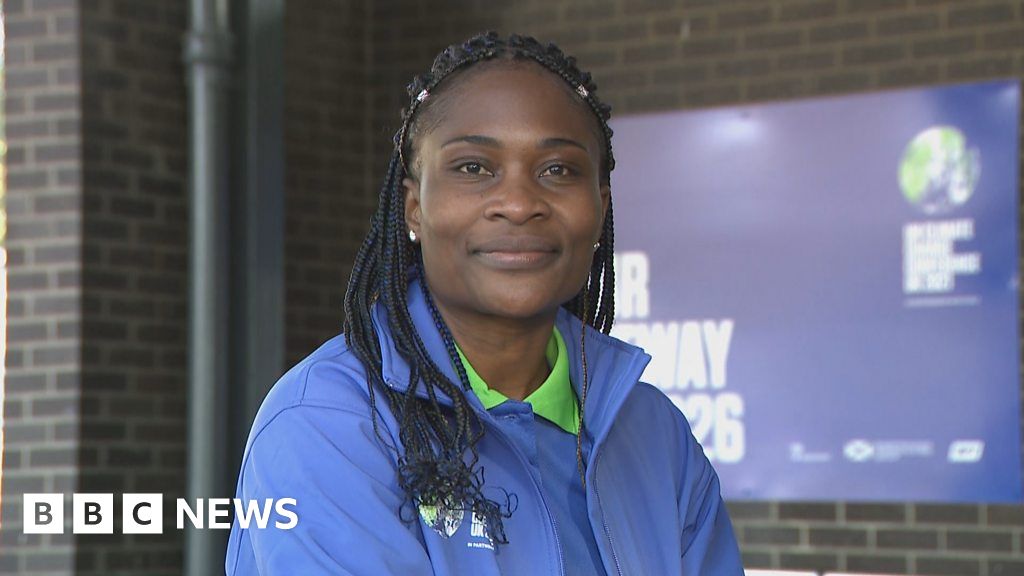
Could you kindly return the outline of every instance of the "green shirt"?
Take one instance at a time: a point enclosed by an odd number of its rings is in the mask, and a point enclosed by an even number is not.
[[[552,422],[570,434],[578,434],[580,421],[578,404],[570,382],[568,357],[564,340],[556,326],[546,348],[546,356],[551,372],[541,386],[522,401],[530,404],[535,414]],[[457,351],[467,374],[471,387],[485,408],[489,410],[509,399],[500,392],[489,388],[484,380],[477,373],[456,344]]]

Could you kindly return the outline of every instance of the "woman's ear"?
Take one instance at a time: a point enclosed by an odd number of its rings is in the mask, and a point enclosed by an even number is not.
[[[406,176],[402,181],[402,185],[405,199],[404,206],[404,214],[407,228],[413,232],[419,237],[420,233],[421,210],[420,191],[420,187],[418,181]]]

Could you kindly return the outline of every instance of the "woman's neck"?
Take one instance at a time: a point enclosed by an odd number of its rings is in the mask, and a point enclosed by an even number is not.
[[[553,331],[556,311],[544,316],[525,320],[486,316],[447,309],[438,304],[438,309],[463,354],[489,388],[497,391],[509,398],[521,401],[542,385],[550,373],[545,352]]]

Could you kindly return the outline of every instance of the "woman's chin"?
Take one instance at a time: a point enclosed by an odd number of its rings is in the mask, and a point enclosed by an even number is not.
[[[433,291],[440,304],[460,308],[467,312],[513,320],[529,321],[543,318],[550,319],[561,305],[576,294],[564,281],[566,274],[554,273],[550,274],[467,274],[459,289],[444,289],[453,287],[438,286]]]
[[[490,314],[506,318],[526,321],[534,319],[549,317],[554,314],[564,300],[557,294],[535,288],[531,290],[517,291],[504,291],[482,301]]]

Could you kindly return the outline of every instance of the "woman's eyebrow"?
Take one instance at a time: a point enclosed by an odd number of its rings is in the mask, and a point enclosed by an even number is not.
[[[441,149],[455,143],[464,142],[481,145],[489,147],[498,148],[502,147],[500,143],[497,139],[491,137],[480,135],[463,135],[451,139],[442,144]]]
[[[589,153],[589,151],[581,142],[567,138],[557,137],[553,137],[542,140],[539,147],[544,149],[561,147],[562,146],[569,146],[576,147],[584,151]]]
[[[502,145],[500,141],[492,137],[481,135],[463,135],[451,139],[442,144],[441,149],[453,144],[463,142],[501,149]],[[577,141],[569,138],[557,137],[551,137],[542,140],[539,144],[539,148],[546,149],[555,148],[563,146],[570,146],[578,148],[586,152],[590,152],[584,145]]]

